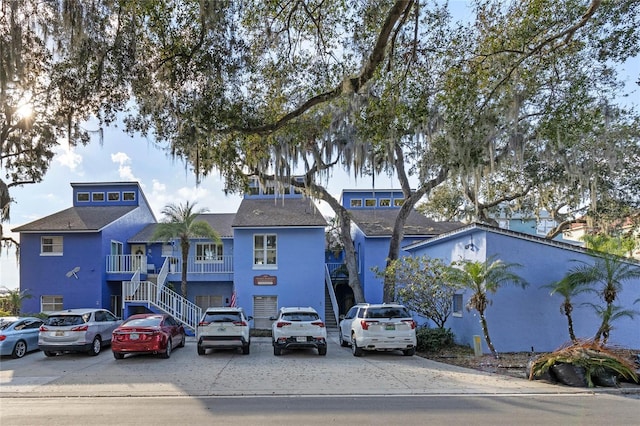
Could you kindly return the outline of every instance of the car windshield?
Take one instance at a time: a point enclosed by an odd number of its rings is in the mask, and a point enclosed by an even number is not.
[[[319,315],[317,313],[309,312],[297,312],[293,313],[282,313],[282,319],[288,321],[314,321],[319,319]]]
[[[124,326],[159,326],[163,318],[159,316],[152,316],[154,317],[137,318],[131,319],[122,324]]]
[[[384,307],[382,308],[369,308],[366,312],[364,318],[410,318],[408,311],[402,307]]]
[[[236,322],[242,320],[241,316],[239,312],[207,312],[204,318],[204,322],[210,323],[225,322]]]
[[[55,316],[51,316],[46,320],[46,325],[51,326],[69,326],[80,325],[84,323],[87,316],[73,315],[59,315]]]

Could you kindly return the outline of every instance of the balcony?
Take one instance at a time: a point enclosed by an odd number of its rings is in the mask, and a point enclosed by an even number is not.
[[[225,255],[212,259],[200,260],[193,257],[188,257],[187,268],[187,274],[228,274],[233,273],[233,255]],[[106,258],[106,273],[134,273],[139,270],[143,273],[147,273],[151,264],[147,264],[147,257],[139,255],[108,255]],[[168,264],[168,272],[171,274],[180,274],[182,271],[182,263],[180,258],[174,257],[169,258],[164,258],[164,262]],[[155,270],[159,270],[161,265],[155,265]]]

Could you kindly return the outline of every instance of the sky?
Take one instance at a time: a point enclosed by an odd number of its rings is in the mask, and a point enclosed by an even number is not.
[[[96,136],[87,146],[72,148],[62,144],[52,161],[49,170],[41,183],[26,185],[21,188],[12,188],[11,195],[15,202],[11,206],[11,221],[2,224],[6,235],[10,234],[17,240],[20,236],[10,233],[11,229],[73,206],[71,182],[93,182],[138,181],[158,220],[162,219],[161,210],[169,203],[197,202],[197,208],[204,208],[213,213],[234,213],[242,200],[240,195],[224,195],[224,182],[215,172],[197,185],[195,177],[182,160],[173,159],[152,140],[129,136],[121,127],[104,128],[104,137],[102,145]],[[19,276],[15,250],[0,247],[0,288],[15,289],[19,287]],[[636,57],[626,63],[621,69],[621,77],[627,84],[629,96],[623,102],[629,105],[640,106],[640,95],[636,83],[640,68],[640,57]],[[371,179],[355,179],[341,170],[328,179],[327,189],[338,199],[343,189],[368,188],[373,187]],[[385,175],[376,177],[375,189],[400,189],[396,180]],[[462,1],[451,1],[456,8],[455,14],[463,19],[468,12]],[[333,211],[323,203],[318,206],[323,214],[330,216]],[[88,129],[97,130],[96,126],[88,125]]]

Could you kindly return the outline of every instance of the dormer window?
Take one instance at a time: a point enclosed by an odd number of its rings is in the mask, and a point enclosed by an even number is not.
[[[377,200],[375,199],[366,199],[365,202],[365,207],[376,207],[377,203]]]
[[[380,199],[379,204],[380,207],[390,207],[391,203],[391,200],[389,199]]]
[[[135,192],[130,191],[126,191],[122,193],[123,197],[123,201],[135,201]]]
[[[105,200],[105,196],[104,192],[94,192],[90,195],[92,195],[92,201],[97,202],[104,202]]]
[[[108,191],[107,196],[108,201],[112,202],[115,201],[119,201],[120,199],[120,193],[118,192],[109,192]]]
[[[78,202],[89,202],[90,198],[89,193],[87,192],[78,192],[76,196]]]

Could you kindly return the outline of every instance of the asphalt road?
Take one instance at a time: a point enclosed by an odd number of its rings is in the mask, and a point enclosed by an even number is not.
[[[640,400],[637,395],[625,395],[622,390],[604,388],[592,389],[572,388],[475,371],[439,363],[418,357],[405,357],[399,353],[372,353],[360,358],[353,357],[349,349],[340,347],[332,335],[327,356],[320,356],[313,350],[288,352],[276,358],[268,338],[253,339],[250,356],[230,351],[219,351],[198,357],[194,340],[184,348],[175,350],[169,360],[146,356],[137,356],[116,361],[108,347],[97,357],[71,353],[49,359],[38,351],[18,360],[3,358],[0,362],[0,424],[4,426],[18,424],[78,424],[90,421],[95,424],[219,424],[230,421],[243,424],[326,424],[347,422],[354,424],[544,424],[640,424]]]

